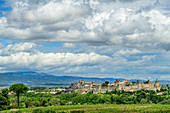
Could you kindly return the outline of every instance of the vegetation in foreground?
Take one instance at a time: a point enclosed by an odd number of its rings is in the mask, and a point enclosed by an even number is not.
[[[71,105],[57,106],[47,107],[29,108],[21,109],[15,110],[15,109],[8,111],[3,111],[2,113],[35,113],[112,113],[129,112],[144,112],[151,113],[149,112],[156,113],[169,113],[170,111],[170,107],[169,105],[151,104],[152,105],[146,104],[142,105],[138,104],[134,104],[130,105],[126,104],[127,105],[119,104],[121,105],[115,104],[99,104],[95,105]]]
[[[76,110],[81,110],[78,112],[107,112],[120,111],[127,110],[127,112],[137,112],[141,110],[143,110],[149,113],[148,109],[149,110],[157,112],[169,112],[170,106],[170,99],[169,86],[165,87],[162,87],[160,91],[146,90],[140,90],[132,92],[119,91],[115,90],[111,92],[107,92],[103,94],[93,94],[93,92],[89,92],[86,94],[73,93],[61,94],[60,93],[56,94],[51,94],[47,92],[45,93],[38,93],[36,94],[35,92],[27,93],[25,92],[29,89],[21,84],[20,83],[16,85],[12,85],[8,90],[7,88],[3,89],[1,93],[0,94],[0,110],[10,110],[8,109],[16,110],[17,108],[17,112],[21,112],[25,111],[32,112],[42,112],[44,111],[52,113],[55,112],[59,112],[63,110],[68,110],[68,112]],[[15,93],[16,94],[14,94],[10,96],[8,95],[9,89]],[[17,86],[19,85],[23,86],[22,87],[18,89],[13,86]],[[31,108],[29,109],[23,109],[25,108]],[[19,94],[16,92],[20,92]],[[7,112],[11,112],[13,111],[9,111]]]

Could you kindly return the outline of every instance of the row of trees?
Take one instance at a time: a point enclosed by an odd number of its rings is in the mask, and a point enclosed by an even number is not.
[[[111,92],[107,92],[103,94],[93,94],[92,92],[86,93],[88,94],[70,93],[58,95],[53,95],[49,93],[37,93],[39,94],[31,93],[27,93],[21,96],[21,101],[20,99],[21,106],[24,106],[29,108],[43,106],[54,106],[59,105],[78,104],[143,104],[152,103],[156,104],[161,103],[167,104],[169,100],[168,99],[170,98],[163,95],[157,95],[157,92],[156,92],[152,90],[142,90],[131,92],[119,91],[115,90]],[[10,102],[14,103],[17,103],[14,95],[13,97],[13,101]]]

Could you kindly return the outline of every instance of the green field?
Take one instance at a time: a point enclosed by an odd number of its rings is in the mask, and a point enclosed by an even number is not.
[[[144,104],[146,105],[139,104],[133,105],[135,104],[130,105],[126,105],[120,104],[121,105],[115,104],[100,104],[96,105],[69,105],[59,106],[45,107],[31,108],[19,109],[21,110],[14,109],[6,111],[2,111],[2,113],[17,113],[15,112],[22,113],[37,113],[35,112],[44,113],[55,113],[53,112],[59,113],[63,112],[70,113],[75,113],[77,112],[75,111],[80,111],[76,113],[83,113],[82,111],[84,111],[86,113],[127,113],[125,112],[132,113],[136,113],[140,112],[149,113],[170,113],[170,105],[151,104]]]

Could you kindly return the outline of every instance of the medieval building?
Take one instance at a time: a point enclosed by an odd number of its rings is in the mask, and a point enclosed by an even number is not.
[[[71,92],[84,93],[91,91],[93,91],[93,93],[105,93],[106,91],[110,92],[114,90],[120,91],[124,90],[125,91],[136,91],[142,89],[153,90],[157,91],[155,90],[160,90],[159,81],[157,80],[156,79],[155,83],[149,81],[149,80],[145,82],[141,82],[139,81],[135,82],[131,82],[127,80],[123,80],[122,83],[120,80],[116,80],[113,84],[108,83],[110,82],[103,84],[95,84],[95,82],[86,82],[83,80],[81,80],[77,83],[71,83],[71,85],[67,90],[67,92]]]

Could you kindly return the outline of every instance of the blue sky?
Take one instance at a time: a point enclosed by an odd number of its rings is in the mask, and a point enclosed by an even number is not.
[[[59,76],[63,75],[74,76],[97,77],[108,77],[134,79],[148,79],[155,80],[156,78],[164,80],[170,80],[170,14],[170,0],[108,0],[107,2],[102,0],[88,0],[84,2],[80,0],[18,0],[12,1],[8,0],[4,1],[0,0],[0,71],[3,72],[30,71],[43,72]]]
[[[8,6],[8,4],[5,0],[1,0],[0,3],[0,17],[4,16],[5,14],[2,12],[6,12],[7,13],[12,10],[10,6]]]

